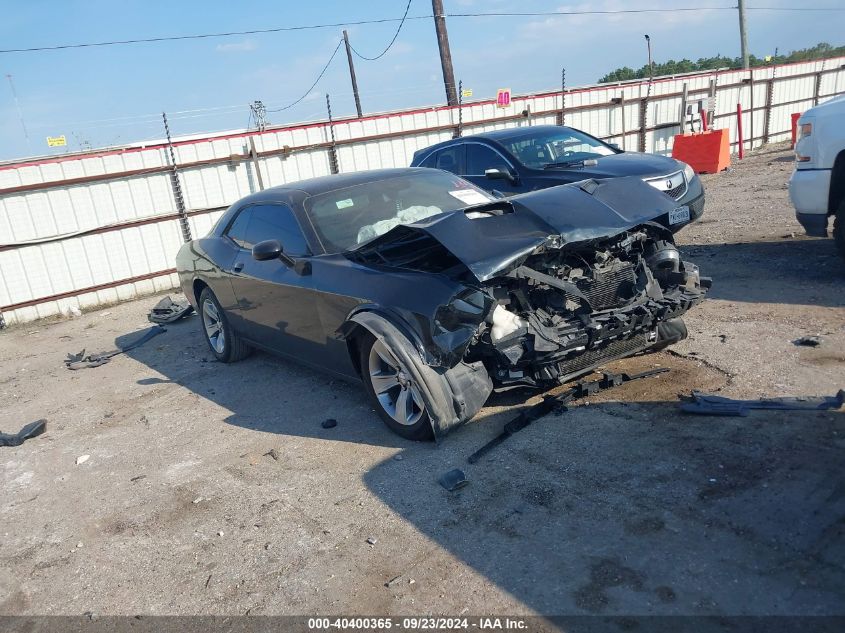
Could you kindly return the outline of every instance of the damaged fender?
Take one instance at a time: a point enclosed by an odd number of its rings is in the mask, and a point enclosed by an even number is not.
[[[461,362],[451,368],[433,367],[426,363],[423,346],[417,338],[375,312],[363,311],[350,316],[350,321],[362,326],[389,348],[409,371],[423,398],[433,429],[435,440],[439,441],[453,428],[472,418],[486,401],[493,389],[491,378],[481,361],[470,364]],[[343,332],[345,338],[349,335],[351,328],[344,327]]]

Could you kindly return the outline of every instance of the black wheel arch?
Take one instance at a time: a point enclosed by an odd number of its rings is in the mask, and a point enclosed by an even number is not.
[[[845,150],[841,150],[837,156],[832,169],[828,208],[828,215],[834,215],[837,211],[845,198]]]

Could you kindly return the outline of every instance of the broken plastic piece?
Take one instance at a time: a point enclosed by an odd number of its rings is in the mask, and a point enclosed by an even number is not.
[[[659,368],[636,374],[619,373],[621,374],[603,373],[602,379],[591,381],[580,381],[573,387],[555,396],[544,396],[541,402],[525,409],[515,418],[505,424],[502,432],[467,458],[470,464],[475,463],[494,448],[504,442],[507,438],[526,427],[536,420],[552,412],[561,413],[567,410],[565,405],[574,399],[587,397],[595,394],[600,391],[618,386],[628,382],[646,378],[663,373],[668,372],[669,368]]]
[[[193,308],[187,300],[173,301],[170,296],[166,296],[157,303],[152,309],[148,315],[148,321],[155,323],[171,323],[187,316],[193,312]]]
[[[144,335],[134,342],[122,348],[108,352],[97,354],[85,355],[85,348],[77,354],[69,354],[65,361],[66,367],[71,370],[97,367],[106,364],[115,356],[132,350],[144,344],[156,336],[167,331],[163,326],[157,325],[146,332]]]
[[[12,434],[0,433],[0,446],[19,446],[25,441],[41,434],[46,430],[46,419],[41,419],[26,425],[16,434]]]
[[[692,401],[680,404],[682,412],[701,415],[746,417],[751,409],[790,410],[837,410],[845,406],[845,390],[840,390],[835,396],[807,397],[785,397],[751,400],[737,400],[720,396],[703,394],[696,391],[692,392]]]
[[[464,472],[460,469],[456,468],[445,473],[439,478],[440,485],[450,492],[458,489],[468,484],[468,481]]]
[[[801,346],[816,347],[820,345],[823,340],[818,336],[803,336],[793,341],[794,345]]]

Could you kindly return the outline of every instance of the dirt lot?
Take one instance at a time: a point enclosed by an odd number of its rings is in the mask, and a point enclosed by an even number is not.
[[[534,424],[473,466],[465,458],[497,433],[523,403],[515,397],[496,396],[474,421],[439,446],[406,442],[389,433],[368,407],[362,390],[261,353],[232,366],[211,362],[195,317],[170,326],[166,334],[103,367],[70,372],[61,364],[67,352],[108,350],[147,329],[145,315],[156,299],[146,298],[60,322],[30,324],[0,333],[0,429],[8,433],[37,418],[48,418],[48,433],[16,448],[0,448],[3,493],[0,514],[0,614],[491,614],[845,614],[845,414],[757,412],[746,418],[683,417],[677,410],[678,395],[697,389],[744,397],[833,394],[845,385],[845,272],[831,241],[802,238],[785,190],[792,164],[786,147],[757,152],[727,173],[705,177],[708,199],[704,220],[678,235],[685,254],[715,279],[711,299],[687,317],[691,338],[669,351],[613,364],[611,369],[632,371],[666,365],[672,372],[618,389]],[[462,466],[472,483],[454,494],[436,484],[441,472]],[[804,334],[821,334],[824,343],[815,349],[795,346],[791,341]],[[338,420],[337,428],[321,428],[326,417]]]

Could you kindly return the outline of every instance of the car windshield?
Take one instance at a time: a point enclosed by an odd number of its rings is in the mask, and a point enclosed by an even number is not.
[[[541,169],[551,166],[564,166],[615,154],[615,150],[598,140],[576,130],[561,128],[550,132],[542,131],[529,131],[522,135],[499,140],[503,145],[527,167]]]
[[[385,233],[396,226],[415,222],[445,212],[494,201],[493,197],[470,183],[452,174],[432,169],[361,184],[331,191],[311,197],[306,202],[306,212],[326,251],[334,253],[352,249]]]

